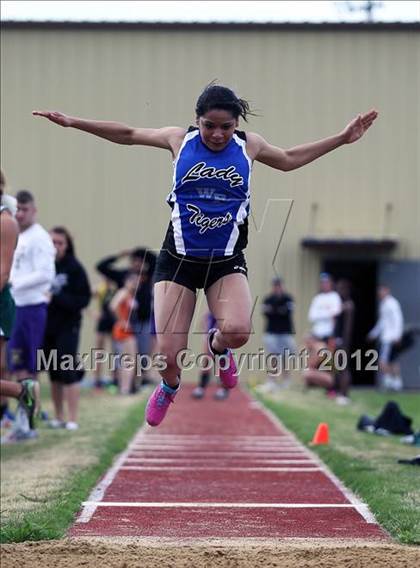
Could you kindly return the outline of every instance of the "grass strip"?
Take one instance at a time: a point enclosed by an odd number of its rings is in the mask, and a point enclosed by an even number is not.
[[[404,413],[414,418],[414,426],[419,428],[420,395],[416,394],[395,395],[391,397],[375,392],[360,392],[352,394],[353,402],[349,407],[339,407],[319,392],[298,393],[289,391],[278,395],[268,396],[253,392],[304,444],[309,444],[318,422],[328,422],[331,434],[330,444],[325,446],[315,446],[311,448],[346,486],[368,505],[379,523],[395,538],[402,544],[420,544],[420,488],[418,467],[397,464],[398,457],[412,457],[420,453],[418,448],[401,444],[400,437],[381,437],[356,430],[357,419],[362,413],[378,415],[386,401],[391,398],[399,403]]]
[[[0,543],[58,539],[64,536],[79,509],[82,502],[86,499],[98,480],[112,464],[115,456],[123,451],[143,421],[146,400],[142,400],[129,408],[117,428],[104,440],[95,463],[84,469],[80,469],[72,472],[68,479],[59,489],[52,492],[41,506],[35,510],[13,514],[0,529]],[[36,495],[32,501],[37,502]]]

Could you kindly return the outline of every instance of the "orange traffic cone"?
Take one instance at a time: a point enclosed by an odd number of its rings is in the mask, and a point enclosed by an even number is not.
[[[327,423],[320,423],[317,428],[313,438],[310,444],[313,445],[317,445],[328,444],[329,442],[329,427]]]

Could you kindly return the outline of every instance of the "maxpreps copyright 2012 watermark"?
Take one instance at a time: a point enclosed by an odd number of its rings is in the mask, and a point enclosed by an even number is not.
[[[101,349],[92,349],[88,352],[71,355],[59,355],[58,350],[52,350],[46,353],[41,349],[37,349],[37,371],[77,371],[92,372],[96,371],[99,365],[103,365],[111,372],[121,368],[134,371],[139,376],[153,369],[159,372],[168,369],[167,357],[163,354],[143,355],[138,354],[134,356],[127,353],[110,353]],[[233,354],[239,375],[242,371],[260,371],[269,373],[273,375],[280,375],[284,372],[297,371],[306,371],[309,367],[310,353],[305,348],[296,353],[286,349],[282,355],[276,354],[266,354],[262,347],[257,352]],[[327,348],[323,348],[317,353],[320,359],[317,369],[323,371],[341,371],[345,369],[352,363],[352,367],[357,371],[378,371],[378,352],[372,348],[366,351],[359,349],[349,354],[344,348],[332,351]],[[176,354],[176,364],[181,371],[189,371],[195,369],[202,371],[214,371],[217,375],[219,371],[229,368],[229,356],[223,355],[214,358],[207,353],[196,353],[190,349],[183,349]]]

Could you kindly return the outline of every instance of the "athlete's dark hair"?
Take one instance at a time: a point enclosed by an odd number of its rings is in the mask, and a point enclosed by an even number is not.
[[[197,117],[203,116],[207,112],[213,109],[218,109],[230,111],[236,120],[240,116],[247,122],[247,116],[253,114],[247,101],[237,97],[235,93],[229,88],[211,83],[204,90],[199,97],[196,104],[196,113]]]
[[[69,255],[74,256],[75,254],[75,249],[74,242],[73,238],[69,232],[65,227],[61,226],[57,226],[52,228],[50,232],[52,232],[63,236],[66,238],[67,244],[66,255]]]

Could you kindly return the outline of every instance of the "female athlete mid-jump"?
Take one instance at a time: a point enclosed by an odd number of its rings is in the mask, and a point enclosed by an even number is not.
[[[258,133],[237,131],[240,116],[245,120],[250,113],[249,104],[227,87],[212,84],[205,88],[196,104],[196,126],[188,129],[177,127],[166,127],[157,129],[132,127],[119,123],[84,119],[68,116],[58,112],[36,111],[32,114],[44,117],[61,126],[75,128],[120,144],[151,146],[171,151],[174,162],[173,186],[167,200],[172,210],[171,219],[156,266],[154,297],[158,351],[165,356],[166,368],[161,371],[162,380],[149,399],[146,411],[147,422],[154,427],[160,424],[179,389],[180,375],[177,354],[187,347],[188,334],[195,307],[197,289],[204,288],[209,308],[218,322],[218,327],[209,331],[209,349],[216,358],[224,355],[225,363],[220,365],[220,380],[225,387],[232,388],[237,384],[237,372],[231,349],[239,348],[247,342],[251,327],[251,297],[247,279],[247,268],[243,251],[247,244],[247,221],[250,197],[250,177],[253,160],[279,170],[288,171],[299,168],[339,147],[359,140],[377,117],[375,109],[357,116],[338,134],[285,150],[270,144]]]

